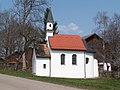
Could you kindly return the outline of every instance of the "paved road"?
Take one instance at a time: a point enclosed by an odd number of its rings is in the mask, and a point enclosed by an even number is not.
[[[17,77],[10,76],[6,75],[0,74],[0,90],[81,90],[83,89],[78,89],[64,86],[60,85],[59,85],[48,83],[37,81],[25,79]]]

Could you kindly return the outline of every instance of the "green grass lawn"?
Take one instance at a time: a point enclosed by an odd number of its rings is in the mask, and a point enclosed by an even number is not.
[[[0,73],[14,76],[26,78],[40,81],[48,82],[58,84],[69,86],[73,87],[82,88],[90,90],[120,90],[120,79],[110,78],[105,78],[89,79],[71,79],[57,78],[41,77],[37,77],[32,75],[31,72],[27,71],[17,71],[9,69],[0,69]]]

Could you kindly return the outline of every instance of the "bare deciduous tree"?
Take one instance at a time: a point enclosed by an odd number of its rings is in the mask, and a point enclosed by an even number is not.
[[[1,28],[0,33],[0,40],[1,38],[0,42],[1,48],[5,54],[2,56],[7,56],[12,53],[13,49],[14,49],[13,44],[13,40],[15,36],[16,38],[15,30],[13,26],[15,26],[16,22],[13,18],[9,11],[4,11],[6,12],[1,12],[0,17],[1,21],[0,19],[1,22],[0,27]]]
[[[44,9],[45,8],[46,8],[48,4],[47,0],[14,0],[14,9],[16,17],[16,20],[17,18],[19,25],[18,23],[18,28],[17,28],[19,31],[19,33],[22,39],[22,47],[21,47],[23,54],[23,69],[26,69],[26,64],[25,55],[25,51],[28,45],[29,46],[32,42],[33,41],[34,41],[35,36],[34,36],[30,38],[29,35],[30,33],[29,22],[32,26],[32,24],[37,25],[41,25],[42,23],[43,18],[42,20]]]
[[[119,75],[120,67],[120,15],[116,14],[114,14],[114,16],[112,18],[107,16],[106,14],[100,13],[97,15],[96,22],[97,20],[97,28],[95,28],[99,31],[103,31],[98,34],[104,37],[101,38],[103,38],[105,47],[104,50],[104,54],[103,54],[105,58],[105,60],[107,60],[111,61],[111,63],[113,67],[117,67],[118,75],[119,77],[120,73]]]

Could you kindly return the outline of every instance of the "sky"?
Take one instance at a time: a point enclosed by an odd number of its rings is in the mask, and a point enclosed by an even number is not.
[[[74,34],[82,36],[87,35],[93,33],[93,31],[95,28],[96,27],[94,22],[93,19],[96,15],[98,11],[103,12],[103,11],[107,12],[107,15],[110,16],[114,15],[114,13],[116,13],[120,14],[120,0],[50,0],[52,1],[50,7],[51,7],[54,19],[54,20],[58,22],[58,29],[59,33],[66,34]],[[12,0],[0,0],[0,8],[1,10],[10,9],[8,8],[12,7]]]

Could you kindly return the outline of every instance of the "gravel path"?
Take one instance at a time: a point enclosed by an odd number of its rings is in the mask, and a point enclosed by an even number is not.
[[[78,89],[70,87],[59,85],[48,83],[43,82],[39,81],[36,81],[27,79],[16,77],[6,75],[0,74],[0,90],[84,90],[82,89]]]

